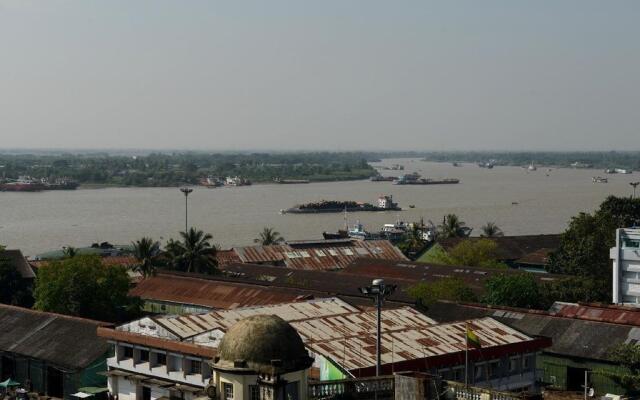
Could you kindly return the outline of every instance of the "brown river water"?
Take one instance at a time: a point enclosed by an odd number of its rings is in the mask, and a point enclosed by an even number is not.
[[[601,170],[554,168],[550,171],[543,166],[532,172],[520,167],[496,167],[490,170],[467,164],[457,167],[447,163],[436,163],[397,158],[372,165],[403,164],[405,171],[381,171],[383,175],[396,175],[415,171],[429,178],[458,178],[462,183],[455,185],[394,185],[390,182],[353,181],[286,185],[271,184],[210,189],[196,187],[189,197],[189,223],[212,234],[215,242],[224,248],[236,245],[250,245],[264,226],[272,226],[287,239],[321,239],[323,231],[335,231],[344,225],[344,214],[296,215],[281,215],[278,211],[305,202],[323,200],[351,200],[374,203],[380,194],[391,194],[404,210],[400,212],[366,212],[348,214],[350,225],[358,219],[370,230],[377,230],[385,223],[392,223],[398,218],[407,221],[430,220],[437,224],[446,213],[455,213],[479,234],[480,227],[488,221],[496,222],[507,235],[558,233],[564,230],[570,218],[579,212],[594,210],[609,194],[629,196],[632,191],[629,182],[638,180],[640,173],[605,175]],[[0,192],[0,244],[22,249],[27,256],[69,245],[79,247],[100,241],[124,244],[146,235],[163,241],[176,236],[184,227],[184,196],[175,188],[107,188],[31,193],[16,193]],[[592,183],[593,176],[606,176],[610,183]]]

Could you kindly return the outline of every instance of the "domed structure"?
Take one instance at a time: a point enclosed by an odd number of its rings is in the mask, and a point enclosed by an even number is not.
[[[232,371],[253,371],[264,374],[275,375],[304,370],[310,367],[313,362],[296,330],[288,323],[278,316],[272,315],[258,315],[242,319],[231,327],[223,337],[218,349],[218,356],[213,366],[217,369]]]

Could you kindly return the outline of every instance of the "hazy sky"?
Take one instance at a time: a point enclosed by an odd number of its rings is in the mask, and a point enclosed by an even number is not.
[[[607,0],[400,1],[348,0],[291,1],[109,0],[0,0],[0,148],[20,147],[242,149],[524,149],[574,149],[579,150],[640,149],[640,0]]]

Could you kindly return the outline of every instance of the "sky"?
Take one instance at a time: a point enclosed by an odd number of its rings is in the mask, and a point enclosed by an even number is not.
[[[229,150],[640,150],[640,0],[467,0],[418,1],[336,0],[309,1],[113,0],[0,0],[0,148],[108,148]]]

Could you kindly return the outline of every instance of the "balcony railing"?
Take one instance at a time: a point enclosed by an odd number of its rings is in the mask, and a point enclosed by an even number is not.
[[[319,382],[310,382],[308,386],[310,400],[317,400],[332,399],[335,397],[343,395],[349,395],[349,398],[358,399],[372,399],[375,394],[378,400],[393,399],[394,395],[394,385],[395,379],[393,375],[358,379],[349,379]]]
[[[515,393],[508,392],[504,392],[468,386],[467,388],[464,384],[458,382],[446,381],[445,384],[447,388],[447,398],[453,400],[522,400],[526,396]]]

